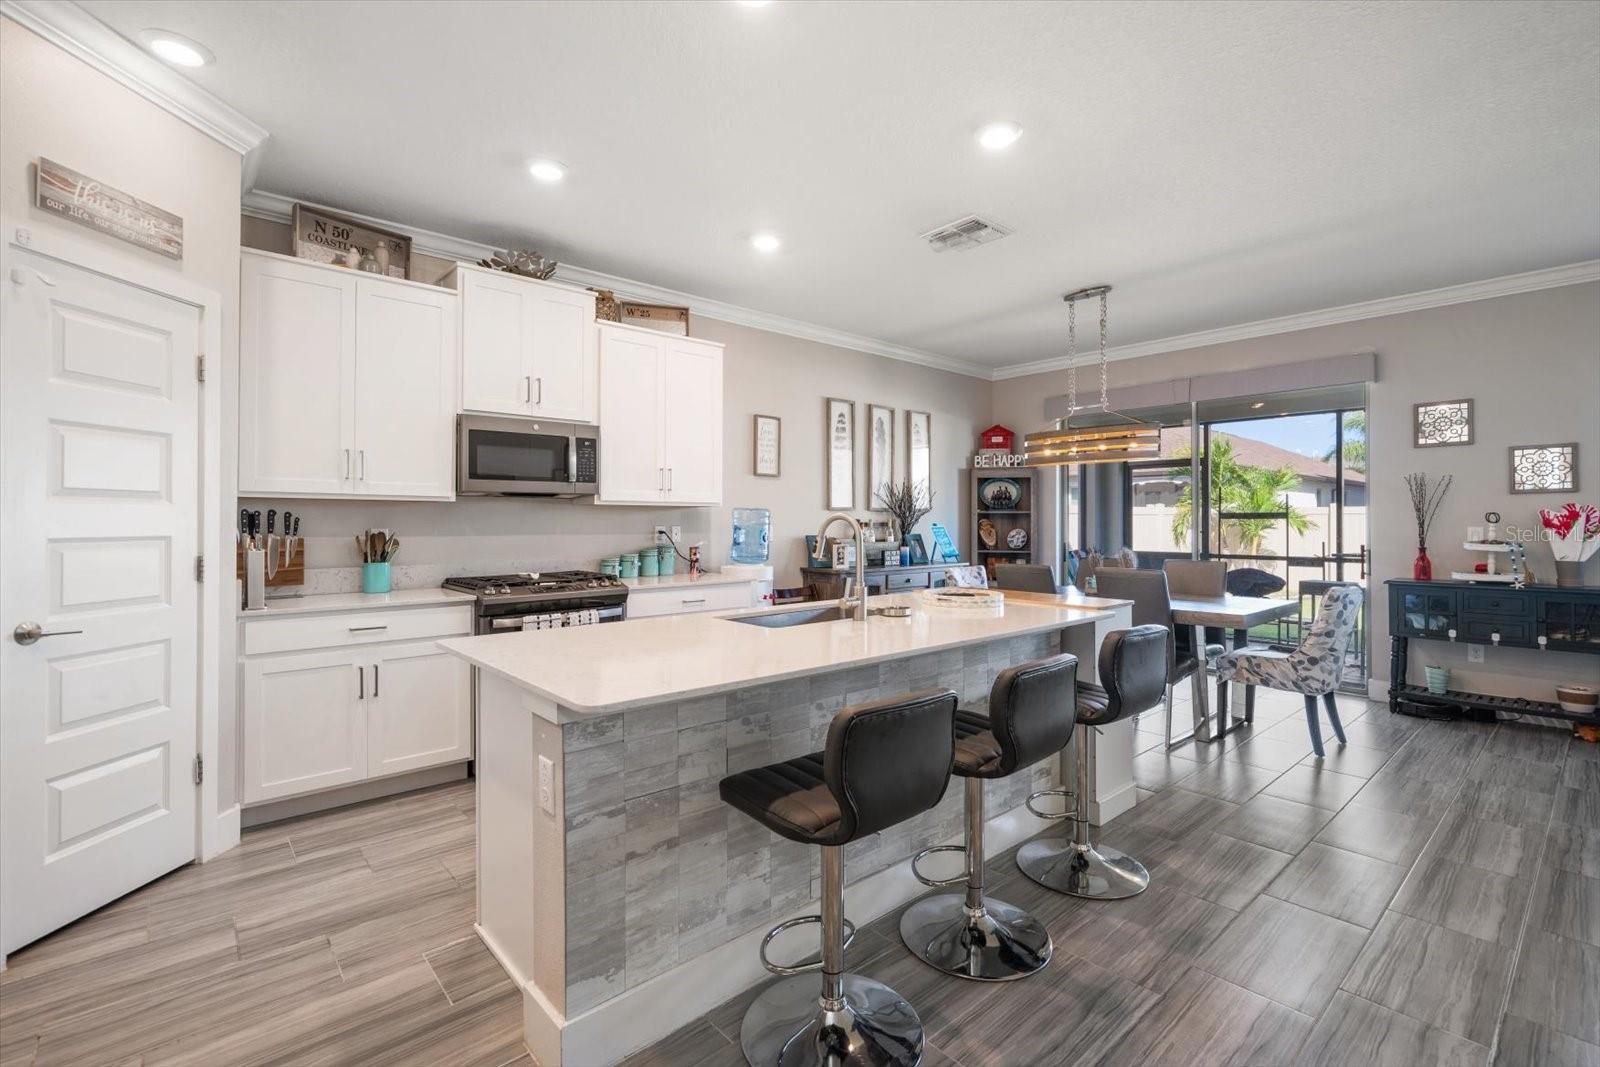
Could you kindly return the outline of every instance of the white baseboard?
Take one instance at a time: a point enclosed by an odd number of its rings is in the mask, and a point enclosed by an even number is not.
[[[209,840],[203,844],[203,852],[199,859],[204,862],[229,851],[240,843],[242,828],[242,811],[240,805],[236,804],[217,815],[214,822],[214,831]]]
[[[558,1013],[531,983],[519,982],[524,991],[524,1039],[541,1067],[589,1067],[614,1063],[674,1032],[685,1023],[769,977],[759,960],[758,947],[767,930],[760,927],[569,1019]],[[845,912],[862,926],[928,891],[912,874],[909,859],[851,883],[847,877]],[[1021,806],[986,822],[985,850],[997,854],[1058,823],[1037,818]],[[817,913],[817,901],[785,918]],[[959,836],[945,843],[960,844]]]
[[[1375,702],[1386,703],[1389,698],[1389,681],[1369,677],[1367,684],[1367,695],[1368,699]]]
[[[465,779],[467,775],[467,762],[460,762],[374,779],[303,795],[255,804],[243,809],[241,816],[243,826],[247,828]]]
[[[1131,781],[1104,797],[1089,800],[1089,822],[1095,826],[1100,826],[1133,808],[1137,802],[1137,783]]]

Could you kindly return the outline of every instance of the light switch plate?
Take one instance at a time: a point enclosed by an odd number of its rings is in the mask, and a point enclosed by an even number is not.
[[[1482,644],[1467,644],[1467,661],[1470,663],[1484,663],[1485,650]]]
[[[671,537],[674,542],[681,542],[683,536],[681,526],[673,525],[670,529]]]
[[[540,807],[543,812],[550,815],[554,815],[553,763],[548,757],[541,755],[538,759],[538,786]]]

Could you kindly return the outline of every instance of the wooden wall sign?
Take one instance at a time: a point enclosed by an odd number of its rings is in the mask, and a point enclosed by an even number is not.
[[[36,165],[36,206],[40,209],[160,255],[182,261],[183,221],[180,217],[41,156]]]
[[[620,323],[644,327],[680,336],[689,336],[689,308],[667,305],[619,302]]]

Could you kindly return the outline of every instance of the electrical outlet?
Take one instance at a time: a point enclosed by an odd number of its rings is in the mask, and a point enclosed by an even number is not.
[[[1482,644],[1467,644],[1467,661],[1470,663],[1483,663],[1485,656],[1485,650]]]
[[[667,527],[663,525],[657,525],[653,527],[654,535],[654,543],[659,545],[667,543]]]
[[[673,525],[670,529],[672,541],[676,543],[681,542],[683,536],[681,526]]]
[[[542,755],[538,756],[538,781],[539,803],[541,809],[545,814],[554,815],[553,762],[548,757]]]

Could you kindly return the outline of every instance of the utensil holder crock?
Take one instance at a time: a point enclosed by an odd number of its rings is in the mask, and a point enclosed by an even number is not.
[[[362,564],[362,592],[370,594],[379,594],[391,592],[391,564],[387,562],[370,562]]]

